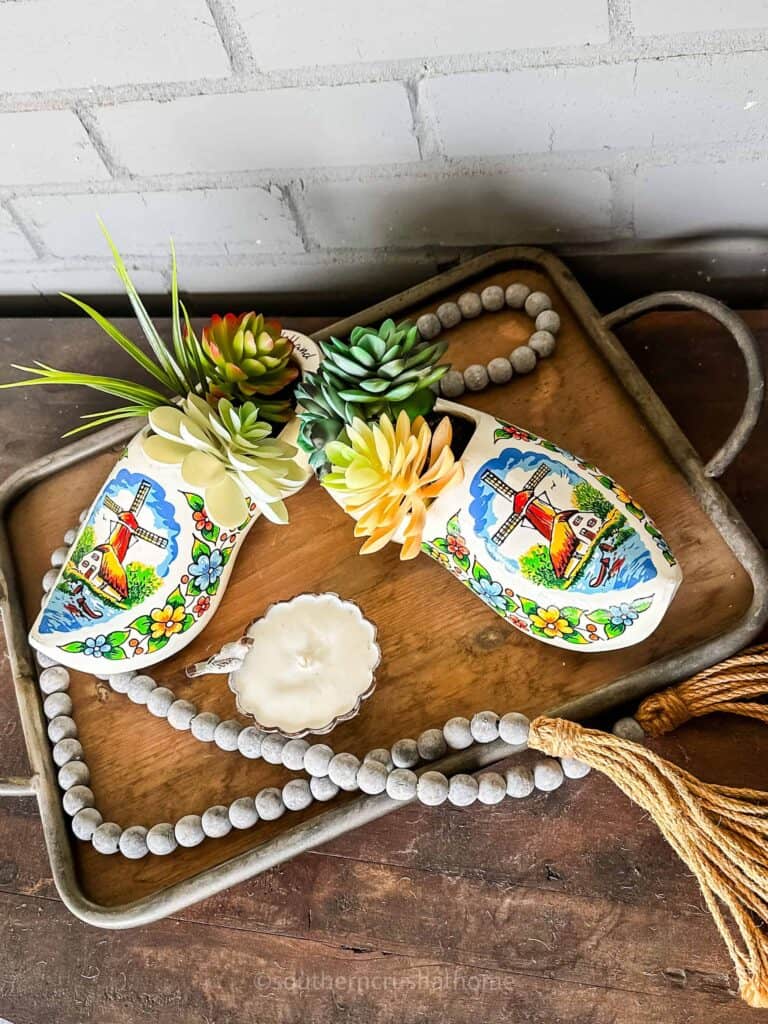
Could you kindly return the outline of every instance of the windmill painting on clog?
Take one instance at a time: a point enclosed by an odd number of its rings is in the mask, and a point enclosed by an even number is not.
[[[356,520],[355,535],[367,538],[360,552],[372,553],[390,542],[402,544],[401,558],[408,559],[423,551],[438,562],[513,627],[548,644],[579,651],[613,650],[645,640],[661,621],[683,577],[659,529],[622,487],[593,465],[529,431],[457,403],[436,398],[435,386],[449,368],[437,365],[446,344],[421,337],[415,325],[387,322],[380,329],[356,327],[346,342],[335,339],[321,344],[325,356],[318,371],[305,377],[297,389],[302,427],[298,442],[312,452],[310,460],[331,496]]]
[[[259,514],[279,525],[288,521],[284,499],[302,487],[309,477],[306,460],[293,443],[297,435],[293,391],[301,372],[318,368],[319,352],[313,341],[252,313],[213,318],[198,340],[178,296],[175,256],[172,263],[172,345],[167,345],[154,327],[114,246],[115,267],[122,279],[154,359],[86,304],[75,300],[153,379],[152,387],[131,381],[58,371],[47,366],[19,367],[33,378],[4,386],[80,384],[117,396],[130,403],[90,418],[89,426],[143,416],[149,421],[127,445],[84,518],[28,636],[32,646],[61,665],[105,674],[145,668],[178,652],[206,626],[222,598],[243,540]]]

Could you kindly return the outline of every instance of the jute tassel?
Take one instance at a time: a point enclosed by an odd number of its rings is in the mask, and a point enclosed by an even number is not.
[[[768,724],[768,705],[749,701],[748,698],[763,696],[768,692],[768,643],[755,647],[712,667],[673,687],[650,696],[643,701],[635,716],[646,733],[652,736],[659,736],[671,731],[690,719],[715,712],[726,712],[757,719]]]
[[[768,926],[768,793],[702,783],[692,775],[653,753],[642,745],[565,720],[540,717],[531,722],[529,746],[552,756],[576,758],[604,774],[651,816],[672,847],[697,878],[706,903],[725,942],[735,966],[742,998],[752,1007],[768,1007],[768,932],[762,930]],[[767,646],[759,647],[721,664],[665,692],[660,716],[658,695],[650,713],[636,716],[645,727],[650,718],[659,732],[658,721],[667,723],[718,710],[737,710],[768,722],[763,706],[737,703],[740,696],[757,696],[768,691]],[[704,686],[711,684],[716,697],[704,694]],[[686,709],[683,716],[675,702]],[[651,698],[642,707],[647,710]]]

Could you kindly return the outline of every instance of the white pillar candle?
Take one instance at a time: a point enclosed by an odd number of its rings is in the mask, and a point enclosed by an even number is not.
[[[230,674],[230,686],[236,695],[238,708],[243,713],[252,716],[260,727],[290,735],[327,732],[338,722],[357,713],[361,702],[374,690],[374,670],[380,659],[375,627],[363,617],[359,607],[332,594],[302,594],[290,601],[273,605],[263,617],[248,628],[245,640],[248,649],[241,666]]]

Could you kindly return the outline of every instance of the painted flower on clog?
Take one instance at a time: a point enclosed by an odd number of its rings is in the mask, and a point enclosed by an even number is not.
[[[177,633],[182,631],[185,612],[183,605],[174,607],[168,603],[163,609],[155,609],[150,613],[151,623],[150,632],[153,639],[158,640],[162,638],[168,638]]]
[[[479,597],[493,608],[506,611],[507,603],[503,595],[503,588],[501,584],[493,581],[484,577],[478,579],[472,578],[468,581],[471,588]]]
[[[205,509],[198,511],[193,511],[193,520],[197,529],[203,532],[212,530],[212,524]]]
[[[554,638],[567,635],[573,633],[573,628],[566,619],[562,617],[559,609],[553,605],[547,608],[539,607],[536,612],[530,615],[530,619],[533,625],[545,633],[547,637]]]
[[[204,595],[199,597],[194,606],[193,610],[196,615],[200,616],[208,610],[210,606],[210,598]]]
[[[455,535],[448,535],[447,540],[448,552],[458,558],[465,558],[470,553],[463,537]]]
[[[178,466],[184,480],[190,487],[202,490],[208,517],[227,530],[243,525],[249,514],[252,502],[272,523],[287,523],[287,513],[282,498],[300,488],[307,479],[307,473],[295,460],[297,448],[271,436],[271,424],[260,421],[258,405],[248,402],[237,409],[226,398],[219,401],[216,411],[201,398],[190,393],[180,406],[162,406],[149,412],[149,422],[153,433],[143,439],[143,447],[147,456],[154,461]]]
[[[108,653],[112,648],[105,635],[97,635],[99,636],[86,638],[84,642],[83,653],[86,655],[96,657],[102,657]]]
[[[618,605],[609,607],[608,612],[611,624],[615,626],[630,626],[638,617],[638,612],[627,603],[623,603]]]
[[[221,551],[215,548],[210,554],[200,554],[194,563],[188,566],[188,572],[194,579],[200,591],[205,592],[219,579],[223,571],[223,561]]]

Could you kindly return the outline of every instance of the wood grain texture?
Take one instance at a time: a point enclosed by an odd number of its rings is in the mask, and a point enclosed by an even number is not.
[[[136,1021],[148,1016],[162,1022],[349,1021],[513,1020],[523,1022],[760,1021],[768,1016],[748,1010],[735,1000],[730,966],[692,881],[646,819],[606,782],[593,777],[547,798],[466,811],[407,808],[188,911],[179,918],[123,935],[104,935],[71,919],[55,900],[32,802],[11,800],[0,807],[0,923],[0,1014],[17,1024]],[[706,322],[686,314],[665,314],[625,332],[638,362],[652,344],[653,383],[671,387],[665,398],[702,449],[716,446],[740,407],[737,391],[739,365]],[[658,748],[704,777],[732,784],[766,785],[766,741],[757,726],[720,719],[690,726]],[[743,510],[760,536],[767,533],[764,431],[729,477],[729,491],[751,498]],[[0,733],[4,734],[3,768],[23,768],[20,742],[14,734],[12,698],[0,688]],[[661,519],[651,501],[608,459],[594,456],[600,465],[625,480]],[[505,415],[537,429],[529,413],[519,414],[516,407]],[[710,357],[721,372],[717,382],[705,372]],[[131,706],[143,731],[149,715]],[[98,711],[115,714],[112,695]],[[754,319],[768,331],[768,316]],[[661,348],[660,336],[676,343]],[[546,435],[565,441],[544,425]]]

